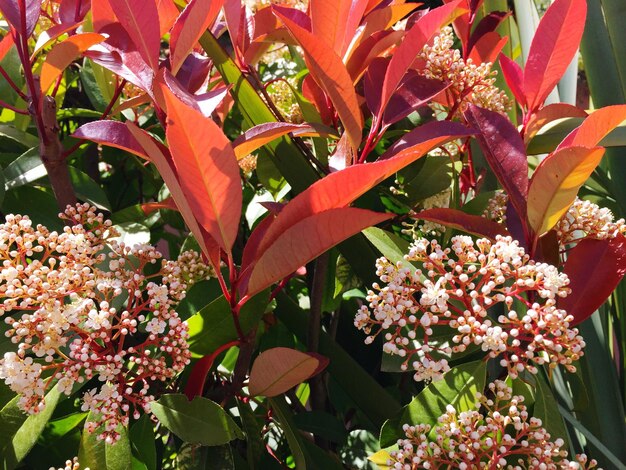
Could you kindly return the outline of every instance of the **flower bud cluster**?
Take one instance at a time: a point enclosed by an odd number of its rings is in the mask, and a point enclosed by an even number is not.
[[[483,212],[483,217],[494,221],[498,223],[505,224],[506,222],[506,213],[508,201],[508,196],[505,191],[501,190],[497,190],[492,198],[490,198],[484,211]]]
[[[44,394],[55,381],[61,392],[70,395],[76,384],[87,382],[87,390],[83,397],[82,410],[94,412],[100,420],[86,425],[92,430],[100,429],[99,437],[112,444],[118,437],[117,426],[128,424],[130,417],[138,418],[142,411],[148,411],[155,392],[164,388],[166,382],[175,377],[190,361],[187,340],[187,328],[174,309],[191,283],[209,276],[212,272],[195,253],[185,252],[175,261],[164,261],[161,254],[150,245],[127,246],[115,240],[116,233],[109,221],[87,204],[69,208],[60,217],[68,222],[62,233],[52,232],[40,225],[34,228],[27,216],[9,215],[0,227],[0,256],[2,263],[0,274],[0,314],[6,314],[7,335],[16,346],[16,352],[6,352],[0,362],[0,376],[10,388],[21,396],[19,404],[28,413],[37,413],[45,407]]]
[[[57,469],[51,466],[49,470],[80,470],[80,465],[77,457],[75,457],[71,460],[67,460],[64,467],[61,467]],[[82,470],[90,470],[88,466]]]
[[[563,366],[570,371],[575,371],[574,363],[582,355],[585,344],[577,329],[570,328],[571,316],[556,307],[556,300],[569,294],[568,278],[553,266],[532,261],[513,238],[498,236],[495,242],[485,239],[474,240],[467,236],[458,236],[451,239],[451,248],[443,249],[436,240],[417,239],[404,259],[422,268],[413,271],[401,262],[395,264],[382,257],[377,262],[377,274],[384,285],[374,284],[367,297],[369,304],[361,307],[355,318],[354,325],[369,335],[365,341],[369,345],[380,333],[384,338],[383,352],[404,358],[402,370],[415,370],[414,380],[438,380],[449,369],[448,358],[456,353],[461,353],[472,347],[482,349],[489,358],[499,358],[502,366],[507,368],[510,376],[515,377],[524,369],[536,374],[538,365]]]
[[[541,420],[530,416],[524,403],[524,397],[511,394],[513,390],[500,380],[490,384],[488,396],[478,393],[476,397],[475,410],[459,412],[449,404],[434,428],[426,424],[412,425],[406,424],[402,427],[407,438],[398,440],[399,450],[391,452],[387,464],[391,469],[406,470],[452,468],[464,470],[483,468],[488,469],[543,469],[547,470],[592,469],[598,464],[593,460],[589,461],[584,454],[577,456],[575,461],[568,461],[563,439],[559,438],[554,439],[542,425]]]
[[[583,238],[606,239],[614,238],[619,234],[626,234],[626,224],[623,218],[615,221],[612,212],[607,208],[602,208],[595,204],[589,201],[577,198],[557,224],[555,228],[561,246],[564,247],[569,244],[575,243],[579,241]]]
[[[451,94],[458,111],[462,113],[469,104],[473,104],[504,114],[510,107],[510,102],[504,91],[500,90],[494,85],[497,72],[492,69],[492,63],[474,64],[471,58],[464,60],[459,50],[453,48],[454,42],[453,31],[451,27],[443,27],[439,35],[434,37],[432,45],[425,45],[419,56],[425,63],[422,73],[425,77],[440,80],[451,85],[445,93]]]

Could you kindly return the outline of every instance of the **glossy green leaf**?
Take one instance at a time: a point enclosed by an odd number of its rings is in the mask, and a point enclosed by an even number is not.
[[[193,401],[189,401],[185,395],[179,394],[167,394],[151,404],[151,411],[163,425],[185,442],[213,446],[223,445],[234,439],[243,439],[243,433],[222,407],[208,399],[201,397],[195,397]]]
[[[486,378],[486,363],[482,361],[474,361],[454,368],[445,374],[442,380],[434,382],[427,387],[405,407],[399,415],[387,421],[381,429],[380,441],[381,447],[387,447],[394,444],[400,438],[404,436],[402,429],[403,424],[415,424],[419,423],[433,425],[437,423],[438,417],[445,413],[447,405],[452,405],[458,412],[473,409],[476,401],[475,394],[484,390]]]
[[[157,466],[157,456],[155,443],[156,439],[152,422],[149,415],[145,414],[129,428],[129,436],[133,459],[142,464],[145,469],[150,470],[156,470]]]
[[[114,444],[106,444],[104,440],[97,439],[98,432],[102,429],[97,429],[94,433],[90,433],[85,429],[83,430],[81,440],[78,457],[81,467],[88,467],[92,470],[127,470],[131,468],[132,456],[131,447],[126,428],[120,426],[117,430],[120,434],[119,440]],[[97,420],[97,416],[90,414],[87,419],[88,422]]]

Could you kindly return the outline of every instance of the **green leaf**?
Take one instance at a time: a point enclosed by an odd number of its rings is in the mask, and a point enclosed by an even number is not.
[[[376,227],[372,227],[363,231],[368,240],[379,250],[381,254],[387,258],[392,263],[402,262],[404,266],[409,267],[414,273],[417,269],[417,267],[403,258],[409,251],[409,242],[394,234],[378,228]]]
[[[157,466],[157,461],[155,441],[156,440],[152,421],[146,413],[139,420],[132,425],[129,431],[129,435],[132,452],[133,462],[133,467],[139,462],[138,468],[144,468],[148,470],[156,470]]]
[[[71,181],[78,198],[104,210],[111,211],[111,206],[104,191],[97,182],[96,182],[85,173],[75,167],[69,166],[68,169]]]
[[[120,434],[120,439],[114,444],[106,444],[104,440],[97,439],[98,434],[102,430],[97,428],[95,432],[91,433],[84,429],[82,434],[78,457],[80,463],[82,468],[88,467],[92,470],[129,470],[132,466],[132,456],[131,447],[126,428],[119,426],[117,430]],[[97,417],[91,412],[86,422],[97,421]]]
[[[251,408],[249,403],[245,403],[237,399],[237,406],[244,431],[246,435],[246,452],[247,460],[251,470],[257,469],[264,470],[258,464],[262,457],[266,452],[264,443],[262,437],[262,422],[259,421]]]
[[[569,440],[567,431],[562,416],[558,410],[557,402],[549,385],[542,376],[537,375],[536,379],[535,402],[533,410],[533,416],[542,420],[543,426],[551,435],[553,440],[557,438],[562,438],[566,443],[565,447],[568,447]]]
[[[89,413],[73,413],[54,420],[47,423],[46,429],[44,434],[46,441],[50,440],[51,441],[59,439],[79,426],[83,423],[88,414]]]
[[[402,429],[403,424],[436,424],[438,417],[445,413],[447,405],[451,405],[459,412],[474,409],[476,392],[482,392],[485,386],[486,376],[486,363],[482,361],[474,361],[454,368],[445,374],[443,379],[432,383],[427,387],[405,407],[399,415],[387,421],[381,429],[380,444],[383,448],[393,445],[400,438],[404,436]]]
[[[184,394],[168,394],[162,396],[159,400],[151,404],[151,411],[163,425],[184,441],[190,443],[196,443],[208,446],[216,446],[225,444],[234,439],[243,439],[243,434],[230,416],[217,404],[208,399],[201,397],[196,397],[190,402]]]
[[[268,399],[272,409],[281,425],[281,427],[284,432],[293,455],[295,462],[296,469],[301,470],[307,470],[307,458],[302,437],[299,435],[294,423],[291,411],[283,396]]]
[[[51,230],[62,230],[63,225],[57,216],[58,212],[58,206],[53,194],[49,191],[45,189],[28,186],[23,186],[6,192],[2,207],[2,212],[6,214],[10,213],[17,214],[28,214],[34,225],[39,223],[44,225]]]
[[[222,345],[238,338],[228,300],[221,296],[187,320],[189,331],[189,343],[191,352],[197,357],[204,356],[213,352]],[[268,290],[255,296],[242,307],[239,318],[244,334],[248,332],[257,325],[263,314],[267,305]]]
[[[38,147],[33,147],[26,151],[7,166],[4,170],[5,188],[8,190],[30,183],[46,176],[46,171],[41,160]]]
[[[35,147],[39,145],[39,138],[23,131],[19,130],[12,126],[4,124],[0,124],[0,137],[5,137],[10,139],[22,145],[27,148]]]
[[[4,407],[0,413],[0,427],[2,431],[0,439],[0,454],[3,460],[3,469],[8,470],[15,468],[30,451],[37,441],[53,413],[61,397],[60,393],[55,385],[45,396],[46,405],[43,411],[34,415],[28,415],[18,408],[19,397],[15,398]]]

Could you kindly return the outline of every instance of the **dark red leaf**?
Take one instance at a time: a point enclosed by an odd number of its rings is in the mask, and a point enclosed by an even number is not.
[[[23,0],[25,7],[24,12],[20,7],[21,0],[0,0],[0,11],[9,24],[19,33],[29,37],[33,32],[39,18],[42,0]],[[25,29],[21,26],[25,24]]]
[[[410,70],[405,77],[399,88],[390,99],[383,115],[383,125],[390,125],[404,118],[419,107],[424,105],[440,93],[446,89],[449,85],[439,80],[426,78]]]
[[[150,159],[144,148],[138,143],[136,139],[125,124],[118,121],[106,120],[101,121],[96,121],[85,124],[76,130],[72,137],[88,140],[104,145],[115,147],[127,151],[147,160]]]
[[[85,16],[91,7],[91,2],[88,0],[62,0],[59,6],[58,16],[61,23],[70,24],[74,24],[81,21]]]
[[[212,60],[197,53],[193,52],[188,55],[176,75],[176,78],[183,88],[193,94],[199,91],[205,85],[212,66]]]
[[[527,157],[524,142],[516,129],[508,118],[496,112],[471,105],[464,114],[468,123],[480,131],[477,137],[486,159],[495,175],[507,193],[522,220],[526,220],[526,200],[528,192],[528,168]]]
[[[413,218],[426,220],[457,229],[465,232],[495,240],[497,235],[507,236],[509,234],[505,226],[496,222],[480,216],[468,214],[457,209],[445,208],[435,208],[422,211],[416,214]]]
[[[569,252],[564,268],[564,273],[568,275],[570,282],[571,294],[564,298],[559,300],[558,307],[565,310],[574,317],[573,325],[583,321],[593,314],[610,296],[626,273],[626,238],[619,233],[616,238],[603,240],[599,240],[587,238],[578,243],[576,247]]]

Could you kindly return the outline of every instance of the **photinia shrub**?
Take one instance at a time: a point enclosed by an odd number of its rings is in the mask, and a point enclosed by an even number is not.
[[[0,164],[2,171],[0,242],[0,314],[3,318],[0,367],[0,454],[5,468],[128,469],[540,468],[623,468],[625,348],[623,276],[626,272],[626,224],[612,215],[626,210],[620,186],[626,103],[604,106],[593,81],[591,106],[583,77],[595,77],[597,62],[587,56],[579,65],[577,49],[603,33],[612,41],[617,33],[595,19],[607,5],[587,5],[586,0],[554,0],[548,7],[492,0],[447,0],[423,4],[380,0],[290,0],[286,1],[188,0],[0,0],[3,21],[0,45]],[[579,81],[578,101],[570,96]]]

